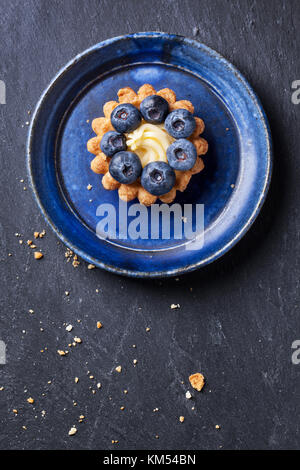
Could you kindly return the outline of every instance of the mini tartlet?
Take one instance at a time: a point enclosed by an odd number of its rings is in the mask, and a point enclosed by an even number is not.
[[[91,163],[91,168],[94,173],[103,174],[102,183],[106,190],[118,190],[119,198],[127,202],[137,198],[142,205],[149,206],[155,203],[158,199],[164,203],[170,203],[174,201],[177,190],[183,192],[187,187],[193,175],[202,171],[205,166],[200,156],[205,155],[208,149],[208,142],[200,136],[203,132],[205,127],[203,120],[195,116],[191,117],[194,112],[193,104],[187,100],[176,101],[176,94],[168,87],[157,92],[150,84],[143,84],[136,93],[129,86],[118,90],[118,101],[109,101],[104,104],[103,109],[104,117],[95,118],[92,122],[92,127],[96,135],[87,142],[87,150],[96,156]],[[190,119],[192,132],[183,138],[187,155],[190,151],[192,166],[187,170],[178,170],[178,161],[174,166],[174,155],[180,155],[179,166],[186,155],[180,147],[180,128],[176,127],[178,121],[171,123],[180,113]],[[149,162],[154,167],[158,165],[152,163],[157,161],[167,179],[167,186],[173,185],[165,194],[159,194],[163,189],[150,188],[152,193],[143,186],[149,187]],[[115,109],[121,105],[129,105],[129,110],[132,110],[132,105],[139,111],[133,112],[133,127],[128,131],[123,131],[122,122],[116,124],[116,114]],[[131,179],[136,178],[134,182],[126,183],[123,178],[116,179],[120,166],[120,160],[125,166],[128,156],[133,162],[133,172],[131,171]],[[156,109],[146,106],[151,100],[154,96],[154,101],[160,102],[162,112],[160,117]],[[112,153],[110,143],[110,134],[114,137],[116,143],[113,148],[119,147],[120,151]],[[172,131],[173,124],[175,135],[171,135],[167,132],[166,128]],[[163,98],[155,100],[155,95]],[[138,155],[139,163],[134,155]],[[169,159],[166,157],[168,149]],[[124,179],[131,182],[130,178]]]

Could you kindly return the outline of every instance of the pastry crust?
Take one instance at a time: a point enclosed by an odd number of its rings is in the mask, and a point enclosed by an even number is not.
[[[92,171],[98,174],[103,174],[102,183],[104,188],[108,190],[118,190],[119,197],[124,201],[128,202],[136,198],[145,206],[150,206],[155,203],[158,198],[147,191],[142,187],[139,180],[132,184],[121,184],[112,177],[109,172],[109,159],[101,152],[100,143],[103,135],[110,130],[114,130],[110,120],[111,113],[120,103],[130,103],[139,108],[142,101],[148,96],[156,94],[167,100],[171,111],[177,109],[186,109],[194,114],[194,106],[189,100],[182,100],[176,101],[176,95],[173,90],[166,88],[156,91],[151,84],[144,84],[139,89],[137,93],[129,87],[124,87],[118,91],[118,97],[119,101],[109,101],[104,104],[103,109],[104,117],[95,118],[92,122],[92,127],[96,135],[87,142],[87,150],[96,156],[91,163],[91,167]],[[175,185],[170,192],[159,197],[160,201],[164,203],[172,203],[176,197],[176,190],[183,192],[187,187],[192,176],[202,171],[204,167],[203,161],[199,156],[205,154],[208,149],[208,144],[206,140],[199,136],[203,133],[205,126],[203,121],[200,117],[195,117],[196,123],[196,129],[189,139],[196,147],[198,156],[195,165],[191,170],[181,172],[176,170],[176,181]]]

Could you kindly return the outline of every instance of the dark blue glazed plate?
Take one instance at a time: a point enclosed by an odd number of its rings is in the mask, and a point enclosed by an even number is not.
[[[180,36],[153,32],[134,34],[107,40],[82,53],[64,67],[54,79],[42,96],[35,111],[30,129],[27,149],[28,169],[34,193],[43,215],[63,242],[85,260],[99,267],[121,274],[139,277],[158,277],[178,275],[208,264],[226,253],[247,232],[260,210],[268,189],[271,173],[271,137],[266,117],[257,97],[247,82],[235,68],[217,53],[200,43]],[[147,209],[149,216],[149,237],[106,238],[97,236],[96,229],[100,219],[98,205],[109,204],[119,214],[120,206],[117,191],[106,191],[102,186],[100,176],[91,172],[90,163],[93,157],[86,149],[86,142],[94,135],[91,129],[91,120],[102,115],[102,106],[107,101],[117,99],[117,90],[128,85],[136,91],[144,83],[151,83],[156,90],[168,87],[175,91],[178,99],[189,99],[194,105],[196,115],[204,119],[206,126],[204,137],[209,143],[209,151],[204,158],[205,170],[193,177],[186,191],[179,194],[174,202],[182,209],[187,205],[204,207],[204,230],[202,243],[191,248],[192,239],[178,238],[171,229],[169,238],[164,236],[160,227],[158,238],[151,238],[151,209]],[[138,202],[133,200],[128,207]],[[132,220],[128,215],[127,225]],[[118,221],[116,229],[119,235]]]

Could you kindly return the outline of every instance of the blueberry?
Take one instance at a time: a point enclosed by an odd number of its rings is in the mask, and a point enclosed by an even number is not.
[[[184,139],[180,139],[174,141],[167,149],[166,153],[169,164],[172,168],[176,170],[185,171],[191,169],[194,165],[196,161],[197,157],[197,152],[196,148],[193,143],[188,140]]]
[[[128,184],[132,183],[137,180],[140,175],[142,171],[141,163],[139,157],[135,153],[128,151],[122,151],[115,154],[112,158],[109,164],[109,172],[114,179],[123,184]]]
[[[137,128],[140,125],[142,117],[140,112],[134,105],[127,103],[118,105],[112,112],[111,115],[111,122],[116,131],[123,133],[127,132],[131,132]]]
[[[121,133],[113,131],[107,131],[103,136],[100,143],[100,147],[102,151],[106,156],[110,157],[114,155],[116,153],[123,150],[126,150],[127,146],[126,145],[126,137]]]
[[[140,111],[144,119],[148,122],[154,124],[163,123],[169,111],[169,107],[168,103],[165,99],[158,95],[152,95],[145,98],[141,103],[140,107]]]
[[[157,161],[155,162],[151,162],[144,167],[141,178],[141,184],[147,191],[153,195],[159,196],[168,193],[173,187],[175,183],[176,177],[174,170],[166,163],[161,161]]]
[[[188,110],[184,109],[177,109],[170,113],[167,117],[165,121],[165,128],[168,133],[173,137],[177,139],[189,137],[194,131],[196,127],[196,123],[194,118],[192,114]]]

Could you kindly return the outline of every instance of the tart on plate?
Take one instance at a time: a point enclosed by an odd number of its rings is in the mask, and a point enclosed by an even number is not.
[[[104,116],[92,120],[92,127],[96,135],[87,142],[87,150],[96,156],[91,163],[91,168],[93,172],[103,175],[102,182],[103,187],[108,190],[118,190],[119,197],[124,201],[128,202],[136,198],[145,206],[152,206],[158,199],[164,203],[170,203],[174,201],[177,190],[183,192],[187,187],[192,176],[202,171],[204,166],[201,156],[207,153],[208,147],[207,141],[201,137],[205,127],[203,120],[199,117],[194,116],[194,108],[191,102],[187,100],[176,101],[176,95],[171,89],[167,88],[157,91],[150,84],[145,84],[136,92],[128,87],[123,88],[118,91],[118,101],[109,101],[104,104],[103,109]]]

